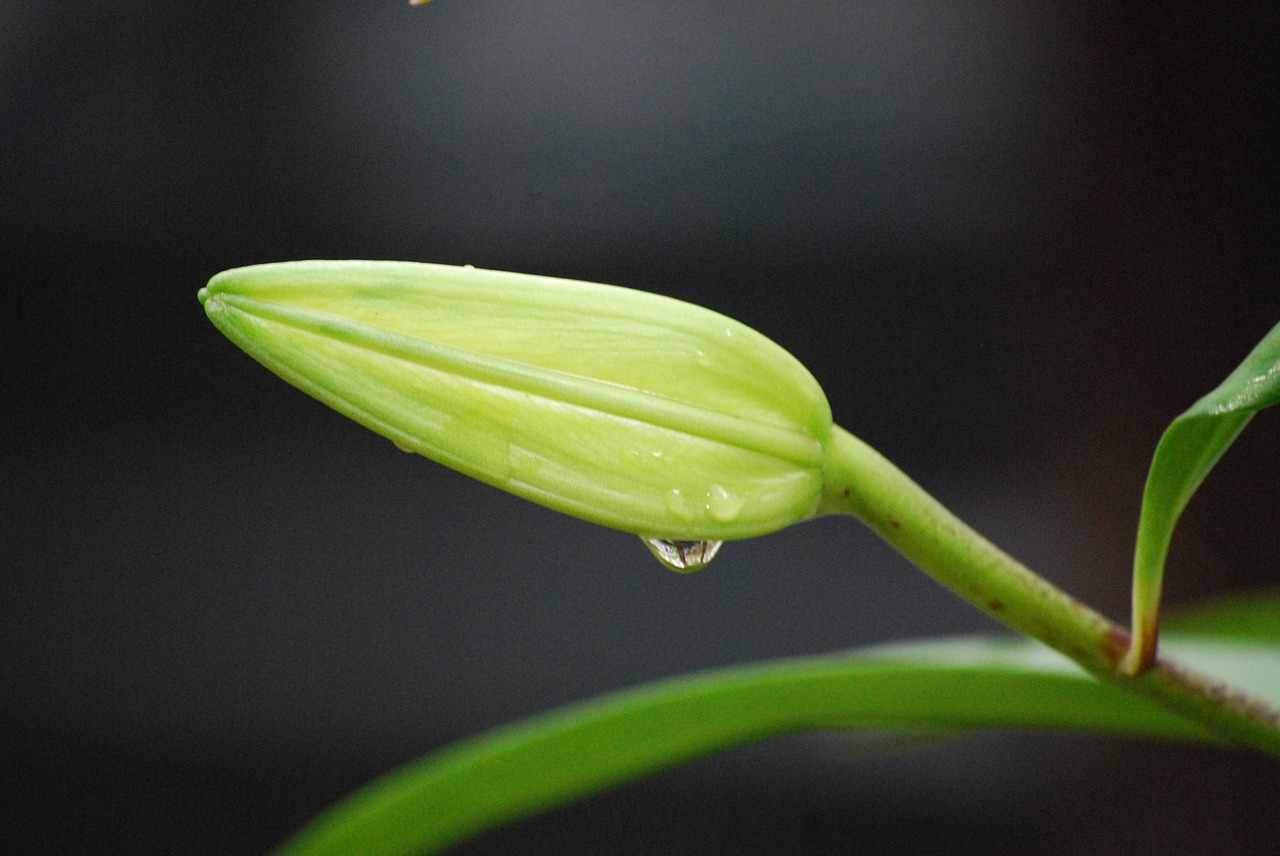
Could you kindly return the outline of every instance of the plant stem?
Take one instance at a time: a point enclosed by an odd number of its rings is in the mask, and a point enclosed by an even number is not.
[[[1232,740],[1280,757],[1280,711],[1272,705],[1161,656],[1146,673],[1134,678],[1123,671],[1122,662],[1131,642],[1128,631],[1073,598],[1012,558],[964,523],[878,452],[837,425],[827,442],[824,494],[819,513],[852,513],[922,570],[1001,622],[1061,652],[1101,679],[1112,681],[1212,729]]]

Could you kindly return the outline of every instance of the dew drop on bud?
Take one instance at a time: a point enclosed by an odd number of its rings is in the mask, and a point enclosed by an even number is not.
[[[678,572],[687,573],[701,569],[713,559],[722,545],[722,541],[679,540],[662,538],[643,538],[645,544],[659,561],[669,568]]]

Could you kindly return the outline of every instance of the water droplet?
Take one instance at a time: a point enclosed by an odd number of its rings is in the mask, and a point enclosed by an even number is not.
[[[737,518],[745,503],[744,498],[733,494],[719,484],[713,484],[708,491],[706,508],[710,516],[715,520],[721,522],[729,522]]]
[[[508,446],[507,462],[509,467],[508,476],[518,475],[522,478],[531,478],[542,466],[545,459],[538,454],[513,443]]]
[[[407,453],[413,453],[414,449],[408,445],[404,443],[397,441],[393,440],[394,445],[401,451]]]
[[[713,559],[722,545],[723,541],[705,541],[658,538],[644,538],[645,543],[653,554],[666,566],[678,572],[687,573],[701,569]]]
[[[667,495],[666,506],[670,512],[684,521],[690,521],[696,516],[695,506],[685,494],[678,488],[672,488]]]

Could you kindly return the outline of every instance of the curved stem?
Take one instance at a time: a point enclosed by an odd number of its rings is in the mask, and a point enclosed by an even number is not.
[[[1265,702],[1160,656],[1150,670],[1135,678],[1125,673],[1121,665],[1130,646],[1129,633],[1101,614],[1084,605],[1016,561],[963,522],[879,453],[837,425],[827,443],[824,496],[818,513],[848,513],[859,518],[922,570],[1001,622],[1063,653],[1100,678],[1116,682],[1234,740],[1280,757],[1280,710]]]

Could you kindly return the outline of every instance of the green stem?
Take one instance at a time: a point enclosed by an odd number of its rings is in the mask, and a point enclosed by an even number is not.
[[[824,496],[819,513],[847,513],[858,517],[926,573],[1008,626],[1063,653],[1100,678],[1118,683],[1218,732],[1229,739],[1280,757],[1280,711],[1266,702],[1193,671],[1165,657],[1159,657],[1150,670],[1135,678],[1125,673],[1121,665],[1131,641],[1128,631],[1081,603],[1016,561],[969,527],[875,450],[837,425],[827,443]]]

